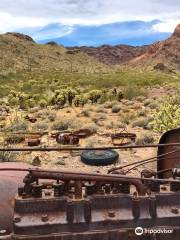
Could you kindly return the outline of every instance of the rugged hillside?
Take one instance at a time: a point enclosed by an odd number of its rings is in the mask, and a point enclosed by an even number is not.
[[[34,42],[34,40],[30,37],[22,34],[14,33],[8,33],[6,34],[0,35],[0,70],[26,70],[30,71],[34,69],[35,70],[46,70],[44,71],[53,70],[61,70],[67,72],[85,72],[103,71],[108,68],[103,64],[99,62],[95,59],[82,52],[76,51],[70,51],[62,46],[58,45],[52,43],[44,45],[40,45]]]
[[[101,62],[110,65],[121,64],[131,60],[134,58],[139,56],[145,53],[148,46],[136,47],[125,45],[119,45],[113,46],[107,45],[103,45],[99,47],[85,47],[87,46],[81,47],[72,47],[68,49],[73,50],[78,50],[82,52],[86,53],[90,56],[92,56]]]
[[[180,23],[176,28],[174,32],[171,37],[164,41],[160,41],[153,44],[148,47],[146,52],[140,56],[135,58],[128,63],[128,66],[151,68],[157,69],[164,71],[173,71],[175,70],[180,71]]]
[[[148,46],[135,47],[126,45],[116,45],[118,46],[103,45],[99,47],[72,47],[66,48],[53,42],[42,45],[35,43],[31,37],[22,34],[14,33],[8,33],[0,36],[0,70],[6,70],[8,69],[13,70],[25,69],[29,71],[33,69],[47,71],[52,70],[56,70],[64,72],[86,72],[90,73],[99,72],[106,72],[113,68],[113,64],[125,68],[130,68],[150,70],[158,70],[166,72],[171,72],[180,71],[180,25],[178,25],[171,37],[164,41],[160,41]]]

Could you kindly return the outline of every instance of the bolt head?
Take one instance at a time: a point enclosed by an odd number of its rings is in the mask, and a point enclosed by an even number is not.
[[[115,212],[113,211],[108,211],[108,216],[111,218],[115,217]]]
[[[47,214],[45,214],[41,216],[41,220],[44,222],[47,222],[49,219]]]
[[[15,216],[13,221],[15,222],[13,223],[19,223],[21,221],[21,217],[19,216]]]
[[[171,211],[173,214],[178,214],[179,212],[178,208],[172,208]]]

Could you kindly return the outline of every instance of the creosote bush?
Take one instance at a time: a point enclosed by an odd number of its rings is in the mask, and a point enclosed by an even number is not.
[[[60,120],[56,120],[52,125],[51,130],[55,130],[60,131],[68,130],[68,129],[71,125],[71,121],[68,119],[62,119]]]
[[[12,152],[4,151],[6,152],[0,152],[0,162],[15,162],[16,160],[17,154],[16,154]]]
[[[121,106],[119,105],[114,105],[112,108],[112,113],[117,113],[121,110]]]

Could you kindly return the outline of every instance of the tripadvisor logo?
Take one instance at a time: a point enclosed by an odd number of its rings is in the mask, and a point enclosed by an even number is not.
[[[135,230],[135,234],[139,236],[143,234],[144,231],[142,227],[137,227]]]
[[[148,228],[136,227],[135,230],[135,234],[139,236],[143,235],[144,234],[171,234],[173,233],[173,229],[168,227],[166,228],[167,227],[152,228]]]

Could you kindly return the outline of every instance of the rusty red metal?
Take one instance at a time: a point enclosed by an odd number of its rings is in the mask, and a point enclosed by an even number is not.
[[[125,131],[118,133],[116,133],[111,135],[112,142],[114,146],[121,146],[129,144],[133,142],[135,142],[136,138],[136,134],[132,133],[124,132]]]
[[[78,145],[79,143],[79,139],[76,135],[72,134],[66,134],[60,133],[62,134],[58,134],[56,138],[56,140],[59,144],[68,145]]]
[[[37,146],[39,146],[41,142],[41,135],[40,134],[34,135],[36,134],[32,135],[31,135],[27,137],[27,142],[28,146],[32,147]]]
[[[72,240],[95,239],[103,239],[112,240],[119,240],[119,237],[126,236],[138,225],[143,227],[153,226],[157,227],[166,226],[170,227],[169,223],[173,224],[173,229],[176,229],[176,235],[172,235],[174,240],[178,240],[180,235],[177,229],[180,220],[179,213],[179,192],[175,190],[164,195],[160,191],[160,185],[164,182],[159,179],[152,179],[153,183],[159,183],[151,185],[146,184],[146,188],[143,182],[151,179],[130,177],[118,173],[114,174],[83,173],[81,172],[44,170],[19,166],[16,170],[24,171],[28,170],[29,173],[24,177],[24,187],[19,189],[18,194],[15,198],[14,212],[13,221],[11,214],[10,218],[13,223],[13,233],[2,239],[11,240],[34,240],[40,239],[44,240],[67,239]],[[144,195],[147,186],[150,186],[154,195]],[[136,191],[133,195],[130,190],[131,185],[135,186],[140,195],[139,196]],[[9,170],[8,166],[5,166],[0,169]],[[146,177],[152,177],[148,173],[145,172]],[[12,174],[15,167],[7,174]],[[43,178],[47,183],[43,183]],[[180,184],[180,180],[175,182]],[[165,184],[169,181],[164,180]],[[132,234],[133,238],[137,236]],[[120,235],[123,231],[124,235]]]
[[[172,177],[172,172],[170,171],[161,172],[166,169],[172,169],[176,167],[176,165],[180,165],[180,155],[179,151],[175,151],[170,155],[166,155],[167,153],[179,148],[178,145],[176,149],[176,147],[171,145],[167,146],[167,144],[180,143],[180,128],[176,129],[174,129],[167,132],[161,137],[159,144],[166,144],[166,146],[159,146],[158,149],[157,160],[158,158],[157,165],[157,171],[160,172],[158,175],[159,178],[165,178]]]
[[[18,187],[22,187],[23,185],[23,179],[27,173],[27,172],[7,171],[3,172],[0,172],[0,230],[6,230],[6,234],[10,233],[12,232],[13,224],[14,200],[15,195],[18,193]],[[24,168],[28,168],[30,166],[28,164],[20,163],[0,163],[0,169],[3,168],[8,168],[10,169],[16,167],[14,166],[24,169]]]

